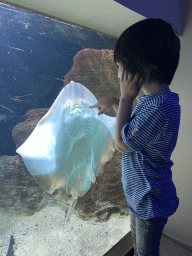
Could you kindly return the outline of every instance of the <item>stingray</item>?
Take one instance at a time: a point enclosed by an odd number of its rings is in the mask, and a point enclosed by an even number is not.
[[[67,194],[71,194],[72,198],[66,219],[68,222],[76,204],[78,197],[82,197],[96,180],[96,177],[103,172],[104,164],[112,158],[115,151],[115,146],[114,142],[116,117],[110,117],[104,114],[99,116],[97,108],[89,108],[89,106],[97,103],[95,96],[85,87],[79,83],[72,81],[64,87],[59,94],[51,107],[44,117],[39,121],[28,139],[15,151],[22,156],[22,158],[29,172],[46,191],[51,194],[57,189],[64,188]]]

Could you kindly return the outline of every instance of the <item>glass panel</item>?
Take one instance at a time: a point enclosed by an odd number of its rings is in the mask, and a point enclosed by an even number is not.
[[[78,97],[85,106],[93,100],[108,95],[120,97],[119,82],[117,75],[117,66],[113,61],[113,51],[116,39],[108,36],[64,23],[8,5],[0,3],[1,38],[0,43],[1,60],[0,73],[0,173],[0,218],[1,222],[0,231],[0,255],[4,255],[8,252],[14,251],[15,255],[103,255],[125,235],[130,231],[129,216],[129,211],[121,182],[121,153],[117,152],[113,153],[108,138],[112,141],[111,133],[114,128],[109,128],[115,114],[112,108],[105,112],[106,116],[101,115],[102,123],[98,121],[97,108],[91,109],[80,108],[80,103],[75,105],[74,95],[78,95],[76,89],[66,94],[58,103],[57,98],[60,92],[72,81],[83,86],[79,92]],[[34,130],[37,124],[46,114],[46,118],[42,123],[43,131],[39,137],[35,137],[22,152],[26,157],[26,163],[23,162],[24,157],[16,153],[17,149],[27,140]],[[66,181],[62,181],[63,176],[66,171],[61,168],[57,177],[47,170],[54,168],[54,161],[48,159],[53,153],[56,158],[56,164],[65,157],[68,164],[68,169],[71,179],[66,174]],[[27,166],[30,154],[27,149],[42,160],[45,169],[40,168],[35,169],[36,176],[29,170],[33,163],[38,163],[36,158]],[[78,158],[81,152],[84,163],[84,181],[81,180],[83,172],[79,172],[79,176],[71,174],[72,167],[78,169]],[[47,154],[40,149],[48,143],[55,141],[54,132],[57,131],[57,143],[53,145],[53,151],[46,145]],[[58,108],[47,115],[54,102]],[[45,183],[50,177],[52,186],[56,181],[56,186],[52,190],[49,183]],[[49,126],[51,134],[45,134],[45,123]],[[83,144],[88,132],[88,124],[91,132],[85,144]],[[70,218],[69,214],[70,202],[74,208]],[[84,119],[77,120],[72,118],[80,117],[81,111]],[[63,107],[63,119],[59,117],[62,113],[59,106]],[[90,93],[88,98],[84,87],[88,89]],[[88,160],[82,153],[87,150]],[[68,103],[72,105],[65,108],[62,106]],[[101,142],[107,148],[99,147]],[[62,128],[62,119],[64,123],[66,129]],[[78,133],[79,141],[74,141]],[[58,145],[61,146],[60,150],[55,150]],[[78,144],[81,150],[77,153]],[[73,94],[72,99],[66,97]],[[53,141],[49,138],[53,135]],[[42,157],[48,156],[47,160]],[[58,129],[63,132],[59,134]],[[65,222],[68,216],[69,221]],[[89,184],[90,179],[93,183]],[[69,145],[65,147],[61,145]]]

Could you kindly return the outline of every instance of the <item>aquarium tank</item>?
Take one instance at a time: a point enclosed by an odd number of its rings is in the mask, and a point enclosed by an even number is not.
[[[36,256],[47,255],[63,255],[67,256],[84,255],[102,256],[130,231],[129,210],[122,186],[121,179],[121,153],[114,149],[114,134],[116,115],[112,108],[108,110],[102,115],[98,116],[98,108],[90,109],[89,106],[95,104],[99,98],[111,95],[120,97],[119,80],[117,74],[118,66],[114,63],[113,50],[117,39],[91,30],[72,25],[12,6],[0,2],[1,41],[0,84],[0,229],[0,255]]]

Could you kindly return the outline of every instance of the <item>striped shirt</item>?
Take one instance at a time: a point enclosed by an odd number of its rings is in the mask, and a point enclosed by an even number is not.
[[[140,100],[132,112],[131,121],[125,123],[122,128],[121,135],[124,142],[128,145],[127,152],[123,153],[122,164],[122,183],[126,198],[130,209],[135,216],[144,220],[151,218],[156,218],[161,216],[168,217],[172,215],[177,210],[179,203],[179,199],[177,195],[175,186],[172,180],[172,173],[171,168],[174,164],[170,159],[172,153],[176,145],[177,141],[180,122],[180,114],[179,95],[172,92],[165,92],[146,96],[142,96]]]

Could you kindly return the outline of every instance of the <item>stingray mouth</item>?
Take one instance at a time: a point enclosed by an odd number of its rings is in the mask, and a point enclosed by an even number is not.
[[[83,113],[83,110],[78,106],[80,105],[76,104],[75,103],[74,108],[70,113],[72,115]]]

